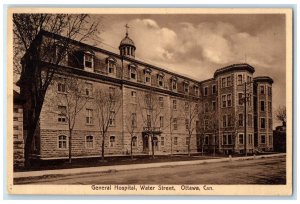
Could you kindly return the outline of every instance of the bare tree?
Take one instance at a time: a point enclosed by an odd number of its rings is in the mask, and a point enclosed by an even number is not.
[[[139,110],[140,110],[144,125],[144,131],[147,132],[148,136],[150,136],[151,140],[152,158],[154,158],[155,152],[154,147],[154,143],[155,135],[159,135],[161,134],[160,121],[160,117],[165,115],[166,109],[164,106],[163,96],[159,95],[156,93],[151,89],[145,91],[140,93],[138,97],[138,102]]]
[[[141,131],[142,129],[142,127],[137,125],[138,121],[139,111],[138,111],[136,102],[131,104],[128,104],[128,106],[126,108],[125,125],[127,131],[130,135],[130,151],[131,159],[133,159],[133,143],[136,142],[135,140],[137,136],[137,133]]]
[[[281,122],[282,122],[282,125],[285,126],[286,126],[286,107],[284,106],[279,106],[277,110],[275,112],[276,119]]]
[[[121,98],[122,100],[121,92],[115,88],[110,87],[109,89],[104,89],[106,88],[96,90],[94,95],[94,103],[96,115],[96,117],[98,121],[98,126],[102,137],[101,152],[102,160],[104,160],[105,156],[105,142],[108,131],[111,126],[115,124],[115,119],[118,112],[121,106]]]
[[[196,129],[196,120],[198,120],[199,109],[200,109],[198,101],[193,99],[194,98],[190,97],[187,96],[184,101],[184,104],[183,111],[182,111],[185,121],[186,130],[188,134],[188,156],[192,155],[191,154],[191,139],[193,134]]]
[[[56,94],[50,93],[49,101],[49,106],[52,110],[55,109],[57,114],[59,115],[61,120],[65,120],[68,126],[69,136],[68,140],[69,158],[69,163],[73,162],[72,161],[72,137],[74,128],[77,118],[79,114],[86,105],[90,99],[91,93],[92,95],[92,90],[88,90],[83,81],[76,76],[70,76],[72,75],[66,76],[61,75],[59,76],[54,76],[53,83],[56,87],[52,90]],[[54,107],[53,105],[58,105]]]
[[[46,92],[60,63],[71,48],[70,44],[72,39],[79,41],[83,41],[97,33],[98,22],[91,22],[89,15],[85,14],[76,15],[72,14],[13,14],[14,51],[14,53],[23,53],[22,62],[21,61],[22,67],[20,79],[18,84],[21,88],[21,94],[26,98],[26,113],[27,133],[25,141],[25,166],[30,167],[30,157],[32,149],[33,138],[38,124],[41,111],[44,101]],[[53,50],[59,46],[60,48],[60,52],[64,54],[53,57]],[[47,31],[51,34],[49,38],[42,38],[42,34]],[[54,39],[56,34],[65,36],[67,38]]]

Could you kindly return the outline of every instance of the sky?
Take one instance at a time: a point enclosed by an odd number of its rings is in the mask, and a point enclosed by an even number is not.
[[[286,61],[286,51],[285,42],[286,38],[285,27],[285,16],[281,14],[171,14],[167,15],[163,14],[122,14],[124,15],[115,14],[113,15],[94,15],[93,18],[100,21],[101,31],[96,42],[102,41],[96,45],[119,54],[118,47],[126,32],[125,24],[129,24],[129,36],[134,42],[136,46],[136,58],[171,71],[173,71],[197,80],[205,80],[213,77],[213,73],[219,68],[236,63],[248,63],[256,69],[254,76],[269,76],[274,80],[273,89],[273,111],[279,106],[285,105],[285,93],[286,83],[285,79]],[[274,126],[281,125],[275,119]]]

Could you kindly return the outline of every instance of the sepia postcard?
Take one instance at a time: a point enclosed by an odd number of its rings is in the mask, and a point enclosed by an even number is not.
[[[288,8],[228,8],[224,9],[176,8],[28,8],[9,7],[7,19],[7,101],[7,192],[12,194],[119,195],[245,195],[292,196],[293,177],[292,92],[292,78],[293,10]]]

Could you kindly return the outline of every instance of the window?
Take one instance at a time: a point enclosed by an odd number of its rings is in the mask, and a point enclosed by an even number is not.
[[[238,93],[238,99],[239,105],[243,105],[244,102],[243,93]]]
[[[158,74],[157,76],[158,82],[158,86],[163,87],[164,83],[163,82],[163,75],[162,74]]]
[[[209,135],[206,135],[204,139],[204,144],[207,145],[209,144]]]
[[[261,127],[263,129],[265,129],[266,125],[266,123],[265,118],[261,118],[260,128]]]
[[[173,100],[173,110],[176,110],[177,108],[177,101],[175,100]]]
[[[222,95],[222,106],[223,108],[226,107],[226,95]]]
[[[251,83],[252,79],[250,76],[247,76],[247,83]]]
[[[164,146],[165,142],[164,138],[165,139],[164,137],[159,138],[162,140],[160,140],[161,146]]]
[[[115,73],[116,63],[113,59],[108,59],[107,63],[108,61],[108,73],[113,74],[111,73]]]
[[[272,145],[273,143],[273,139],[272,135],[269,135],[269,145]]]
[[[227,127],[227,116],[225,115],[223,115],[223,127]]]
[[[61,149],[66,149],[67,147],[67,136],[63,135],[59,135],[61,136],[58,136],[58,148]]]
[[[57,84],[58,88],[57,86],[58,90],[57,88],[58,92],[65,93],[66,91],[65,79],[61,78],[60,77]]]
[[[227,87],[232,86],[231,80],[231,76],[228,76],[227,79]]]
[[[16,113],[20,112],[19,111],[19,109],[17,108],[13,108],[13,112]]]
[[[137,138],[138,137],[134,136],[132,138],[132,146],[135,147],[137,146]]]
[[[208,87],[204,87],[204,96],[207,96],[208,94]]]
[[[243,134],[239,134],[239,144],[244,144],[244,135]]]
[[[172,88],[173,92],[175,90],[177,90],[177,81],[173,79],[172,80]]]
[[[132,113],[132,119],[131,117],[132,121],[130,122],[132,122],[132,126],[133,128],[137,127],[137,114],[136,113]]]
[[[231,145],[232,143],[232,138],[231,134],[224,134],[223,137],[223,145]]]
[[[189,119],[185,119],[185,122],[186,130],[189,130]]]
[[[89,83],[85,83],[85,92],[86,96],[92,96],[93,88],[93,84]]]
[[[183,83],[184,88],[184,92],[187,93],[189,92],[189,84],[186,82]]]
[[[87,68],[93,68],[94,66],[94,64],[93,55],[88,53],[85,53],[84,58],[84,67]]]
[[[238,122],[239,126],[243,126],[243,122],[244,118],[243,119],[243,114],[239,114],[238,117]]]
[[[90,148],[89,149],[94,147],[94,140],[93,136],[89,135],[90,136],[86,136],[86,148]]]
[[[91,109],[86,109],[86,115],[87,113],[86,118],[86,124],[92,124],[93,122],[93,110]]]
[[[252,127],[252,114],[248,114],[248,126],[251,127]]]
[[[272,94],[272,87],[268,87],[268,95],[271,96]]]
[[[269,129],[272,130],[272,118],[269,118]]]
[[[136,92],[135,91],[131,91],[131,96],[135,98],[136,98]]]
[[[198,86],[194,86],[194,92],[196,96],[199,96],[199,87]]]
[[[270,100],[268,103],[268,112],[271,113],[272,111],[272,102]]]
[[[261,135],[261,139],[260,137],[261,141],[261,144],[265,144],[266,143],[266,139],[265,135]]]
[[[232,99],[231,94],[228,94],[227,97],[227,106],[230,107],[232,106]]]
[[[214,101],[212,101],[212,110],[215,111],[216,109],[216,102]]]
[[[238,85],[242,85],[243,81],[243,76],[242,75],[238,75],[237,81],[238,79],[237,83]]]
[[[163,97],[159,97],[159,104],[160,108],[163,108],[164,106],[164,98]]]
[[[212,85],[212,94],[215,94],[216,92],[216,85]]]
[[[115,136],[110,136],[110,139],[109,142],[110,140],[109,145],[111,147],[115,147]]]
[[[110,115],[109,124],[111,126],[115,126],[115,111],[110,111]]]
[[[174,137],[174,145],[177,145],[178,143],[178,137]]]
[[[232,144],[232,136],[233,135],[229,134],[227,136],[228,141],[227,144],[230,145]]]
[[[262,85],[260,87],[260,92],[261,94],[265,94],[265,87],[266,86]]]
[[[252,134],[248,134],[248,141],[249,139],[248,144],[253,144],[253,135]]]
[[[19,130],[19,126],[18,125],[14,125],[13,128],[15,130]]]
[[[173,129],[176,130],[177,130],[178,126],[177,128],[177,118],[173,118]]]
[[[206,103],[204,105],[205,112],[208,112],[209,110],[209,105],[210,104]]]
[[[18,117],[13,117],[13,121],[18,121]]]
[[[66,115],[67,111],[66,106],[58,106],[58,122],[60,122],[65,123],[66,121]]]
[[[134,66],[130,66],[130,78],[136,80],[137,78],[137,72],[135,67]]]
[[[208,120],[206,119],[204,119],[204,128],[205,130],[208,129]]]
[[[163,128],[164,124],[164,117],[162,116],[160,116],[160,127]]]
[[[149,72],[146,72],[145,75],[145,83],[150,84],[151,82],[151,76]]]
[[[265,110],[265,101],[260,101],[260,107],[261,107],[260,109],[263,113]]]
[[[222,84],[222,88],[226,87],[226,78],[222,78],[221,82]]]
[[[190,141],[189,137],[186,137],[186,145],[189,145],[189,141]]]

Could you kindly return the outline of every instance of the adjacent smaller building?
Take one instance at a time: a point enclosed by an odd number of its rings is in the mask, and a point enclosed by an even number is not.
[[[19,167],[24,165],[24,145],[23,122],[23,105],[25,101],[20,95],[17,91],[14,90],[13,93],[13,142],[13,149],[14,165],[15,167]]]

